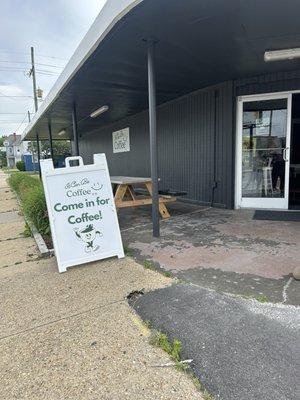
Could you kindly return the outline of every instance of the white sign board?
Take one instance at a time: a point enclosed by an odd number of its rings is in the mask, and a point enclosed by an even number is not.
[[[54,248],[58,264],[59,272],[65,272],[68,267],[98,260],[113,256],[124,257],[122,242],[107,164],[105,154],[96,154],[92,165],[83,165],[82,157],[66,157],[66,168],[54,169],[52,159],[41,160],[41,169]],[[70,167],[70,161],[78,160],[79,166]]]
[[[270,134],[270,127],[271,121],[269,117],[262,117],[264,118],[260,118],[256,119],[256,135],[260,135],[261,136]]]
[[[112,133],[113,149],[113,153],[127,152],[130,151],[130,145],[129,128],[125,128],[125,129],[120,130]]]

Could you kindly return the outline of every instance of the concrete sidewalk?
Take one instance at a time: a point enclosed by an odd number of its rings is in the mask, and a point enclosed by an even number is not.
[[[94,399],[112,400],[135,399],[202,399],[200,394],[186,375],[172,368],[155,368],[154,366],[169,362],[168,356],[160,350],[149,345],[147,336],[143,334],[138,319],[127,303],[126,297],[130,292],[143,289],[147,291],[171,285],[171,280],[155,272],[146,270],[127,257],[122,260],[112,259],[70,269],[66,274],[58,274],[55,259],[40,259],[33,238],[23,238],[24,220],[18,213],[18,207],[13,194],[7,186],[4,173],[0,173],[0,318],[1,322],[0,343],[0,398],[4,400],[20,399],[41,400]]]

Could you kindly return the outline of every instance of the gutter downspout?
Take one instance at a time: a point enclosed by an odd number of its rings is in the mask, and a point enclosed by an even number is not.
[[[215,90],[214,93],[214,121],[213,152],[213,180],[211,198],[211,202],[210,206],[213,207],[215,199],[215,189],[216,191],[218,185],[217,178],[217,158],[216,160],[217,154],[217,110],[219,94],[219,90]]]

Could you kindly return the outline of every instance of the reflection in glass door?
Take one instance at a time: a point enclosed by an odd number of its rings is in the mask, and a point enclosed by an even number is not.
[[[288,208],[288,190],[290,125],[290,106],[291,100],[289,95],[279,97],[273,96],[265,97],[261,96],[241,101],[239,106],[238,159],[239,166],[237,164],[238,176],[238,206],[242,207],[261,208]]]

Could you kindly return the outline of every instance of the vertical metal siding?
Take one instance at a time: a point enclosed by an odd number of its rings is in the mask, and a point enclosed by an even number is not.
[[[244,95],[258,94],[275,92],[295,90],[300,90],[300,70],[294,70],[296,71],[280,72],[271,74],[267,74],[255,77],[244,79],[240,79],[235,82],[235,90],[237,96]]]
[[[158,155],[160,183],[160,188],[166,188],[188,192],[186,198],[192,200],[206,203],[210,203],[213,183],[214,145],[215,89],[220,93],[217,104],[217,176],[218,186],[215,192],[215,203],[227,207],[231,207],[232,201],[232,142],[233,138],[232,125],[232,82],[227,82],[220,85],[202,90],[158,107]],[[92,153],[101,152],[106,153],[111,175],[150,176],[148,113],[144,112],[85,136],[84,140],[80,140],[80,151],[86,162],[92,162]],[[130,127],[130,152],[113,154],[112,149],[112,132],[126,127]]]
[[[215,89],[218,93],[216,115],[217,119],[216,144],[216,178],[218,186],[215,192],[215,204],[231,208],[233,204],[234,139],[235,135],[233,123],[234,100],[235,96],[274,92],[300,89],[300,70],[263,75],[225,83],[198,91],[172,102],[163,105],[158,108],[158,146],[160,187],[188,191],[187,199],[209,203],[211,199],[213,180],[214,156],[214,145]],[[148,118],[148,113],[144,112],[92,133],[80,140],[80,151],[86,162],[91,162],[93,153],[100,152],[106,153],[111,174],[115,175],[150,176],[150,170]],[[125,127],[130,127],[130,141],[131,151],[127,153],[112,154],[112,132]]]

